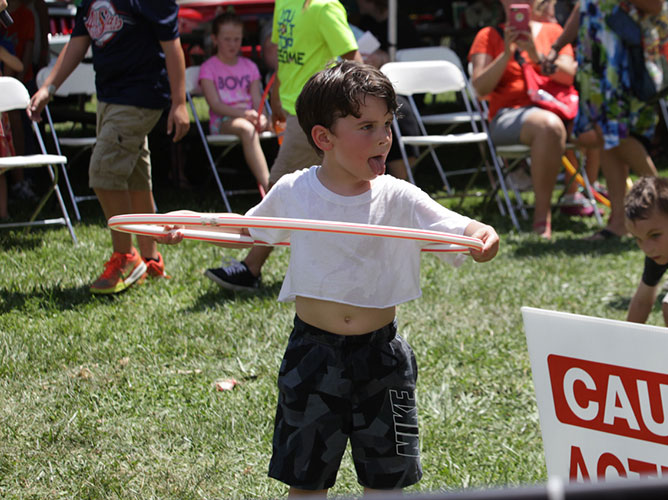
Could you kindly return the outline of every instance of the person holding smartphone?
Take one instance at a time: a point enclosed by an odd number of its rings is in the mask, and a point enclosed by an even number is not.
[[[489,101],[490,134],[495,145],[527,144],[531,149],[531,176],[535,197],[535,207],[533,221],[533,231],[545,239],[551,238],[551,197],[561,165],[561,158],[564,153],[567,136],[566,124],[552,112],[533,105],[529,96],[521,67],[514,56],[516,50],[540,72],[543,60],[562,30],[559,24],[537,22],[532,19],[533,1],[500,0],[504,8],[507,22],[501,27],[485,27],[478,32],[469,51],[469,59],[472,64],[472,83],[478,95]],[[574,60],[572,46],[566,45],[554,62],[556,69],[551,78],[565,85],[572,85],[577,65]]]

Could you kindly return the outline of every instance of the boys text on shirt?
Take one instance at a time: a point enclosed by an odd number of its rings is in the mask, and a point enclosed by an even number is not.
[[[214,84],[221,102],[229,106],[245,109],[253,109],[253,104],[250,89],[251,83],[262,78],[257,65],[249,59],[244,57],[238,57],[236,65],[229,65],[222,62],[217,56],[213,56],[203,63],[200,69],[199,80],[211,80]],[[210,109],[210,121],[222,118]]]
[[[304,231],[251,228],[250,232],[253,238],[271,243],[289,240],[291,245],[289,266],[279,296],[279,301],[292,301],[298,296],[331,301],[363,307],[386,308],[417,298],[421,295],[419,279],[421,250],[427,243],[413,240]],[[248,211],[246,215],[324,220],[403,227],[438,231],[462,235],[471,219],[445,208],[414,185],[388,175],[380,176],[371,181],[371,189],[358,196],[341,196],[327,189],[317,177],[318,165],[282,177],[259,204]],[[461,254],[437,254],[440,258],[458,266],[466,257]]]

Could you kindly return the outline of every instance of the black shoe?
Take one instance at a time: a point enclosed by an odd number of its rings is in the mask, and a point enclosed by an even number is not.
[[[245,263],[236,261],[235,259],[224,260],[225,267],[207,269],[203,274],[223,288],[234,291],[258,291],[261,281],[260,277],[255,277],[250,271]]]

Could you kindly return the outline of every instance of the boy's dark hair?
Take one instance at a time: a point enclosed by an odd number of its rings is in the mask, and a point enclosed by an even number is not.
[[[668,179],[659,177],[647,176],[637,180],[625,198],[625,217],[632,221],[648,219],[656,208],[662,214],[668,215]]]
[[[388,78],[380,71],[372,66],[351,61],[343,61],[321,71],[312,76],[304,86],[296,102],[296,111],[299,124],[304,131],[312,147],[321,155],[322,151],[314,144],[311,134],[313,127],[318,124],[330,130],[336,120],[350,115],[361,117],[360,109],[364,104],[366,96],[372,96],[384,100],[390,113],[395,114],[398,106],[394,89]]]
[[[218,34],[221,26],[225,24],[232,24],[239,25],[243,27],[244,24],[242,19],[232,10],[228,10],[215,17],[212,23],[212,33],[214,36]]]

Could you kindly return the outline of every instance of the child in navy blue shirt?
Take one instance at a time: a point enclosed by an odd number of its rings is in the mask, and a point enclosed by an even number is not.
[[[84,0],[78,8],[73,32],[70,40],[61,53],[51,73],[31,100],[28,115],[39,122],[41,112],[58,87],[82,60],[91,45],[96,76],[97,106],[97,140],[90,160],[89,183],[98,197],[106,218],[121,214],[154,212],[151,178],[150,154],[147,137],[166,108],[170,109],[167,122],[167,133],[174,133],[173,140],[178,141],[187,133],[190,121],[185,102],[185,64],[177,27],[178,7],[174,0],[116,0],[112,3],[106,0]],[[164,276],[164,262],[152,237],[137,237],[139,252],[133,247],[131,235],[111,230],[113,252],[102,274],[90,287],[91,293],[110,294],[121,292],[146,275],[157,277]]]

